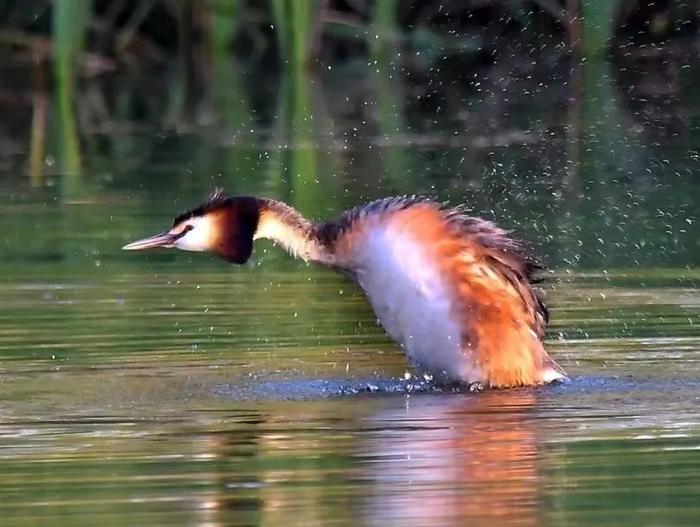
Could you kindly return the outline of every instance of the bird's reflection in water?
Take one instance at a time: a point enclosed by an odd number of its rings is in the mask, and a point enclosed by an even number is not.
[[[203,424],[207,431],[219,429],[222,433],[203,433],[197,437],[197,459],[208,461],[214,470],[202,473],[206,480],[205,490],[198,494],[193,508],[198,511],[196,523],[204,526],[257,524],[262,525],[453,525],[526,526],[538,524],[542,488],[539,471],[538,436],[540,427],[535,414],[536,392],[531,390],[490,391],[477,394],[443,394],[358,398],[340,414],[339,408],[324,401],[281,404],[275,411],[213,420]]]
[[[538,436],[533,409],[536,397],[531,391],[491,391],[485,393],[452,397],[440,396],[420,396],[407,399],[405,409],[390,408],[371,416],[374,430],[364,445],[369,478],[374,488],[366,492],[367,502],[364,508],[367,523],[379,525],[509,525],[526,526],[539,524],[540,480],[538,472]]]

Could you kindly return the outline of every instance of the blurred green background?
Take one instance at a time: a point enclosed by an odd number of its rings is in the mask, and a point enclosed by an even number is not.
[[[583,87],[599,83],[601,57],[615,57],[618,61],[645,62],[650,75],[668,62],[661,54],[691,52],[696,45],[699,6],[694,1],[594,0],[465,0],[461,1],[273,0],[262,2],[239,0],[71,0],[0,1],[0,51],[3,83],[0,100],[6,118],[0,131],[0,156],[19,151],[27,155],[23,168],[37,186],[48,173],[77,174],[83,172],[85,153],[124,150],[124,132],[148,129],[179,135],[202,125],[213,125],[224,131],[223,141],[243,141],[252,129],[279,128],[278,143],[312,141],[311,134],[332,134],[327,121],[371,103],[379,135],[413,131],[410,114],[417,106],[434,111],[438,117],[458,110],[449,91],[478,96],[478,76],[503,73],[504,61],[516,77],[538,62],[559,61],[557,77],[548,79],[560,102],[582,98]],[[346,95],[326,102],[326,114],[314,105],[314,92],[327,90],[334,80],[348,82]],[[507,115],[507,97],[493,94],[490,103]],[[614,75],[628,75],[625,64],[616,64]],[[422,94],[416,87],[428,78],[433,83]],[[572,121],[562,125],[577,128],[566,133],[579,133],[581,128]],[[370,94],[360,92],[367,80],[372,83]],[[667,72],[671,83],[681,72]],[[400,163],[398,155],[390,155],[389,163]],[[299,161],[308,168],[310,160],[301,155]]]

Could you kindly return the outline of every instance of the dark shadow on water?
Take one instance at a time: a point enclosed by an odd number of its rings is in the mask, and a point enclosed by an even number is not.
[[[629,376],[581,376],[573,377],[570,382],[554,385],[547,387],[548,395],[553,396],[560,394],[569,396],[578,394],[597,393],[621,394],[635,392],[657,392],[662,393],[687,391],[700,389],[700,379],[645,377]]]
[[[252,377],[242,383],[232,384],[219,384],[215,390],[216,394],[223,398],[237,400],[305,400],[323,399],[370,394],[425,393],[439,393],[445,390],[425,382],[422,383],[395,378],[315,379],[273,379],[267,378],[263,379]]]
[[[537,387],[506,390],[490,390],[475,393],[466,386],[440,386],[426,381],[406,380],[398,378],[359,378],[301,379],[265,378],[251,377],[242,382],[234,384],[220,384],[216,386],[215,393],[218,397],[231,400],[313,400],[370,395],[421,394],[466,394],[478,396],[482,393],[532,393],[551,397],[584,394],[609,394],[639,392],[657,392],[662,393],[691,391],[700,389],[700,380],[690,379],[676,379],[642,378],[631,376],[576,376],[567,382]]]

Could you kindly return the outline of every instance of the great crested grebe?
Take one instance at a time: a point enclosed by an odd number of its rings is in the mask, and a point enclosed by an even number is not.
[[[211,251],[236,264],[243,264],[250,258],[254,239],[269,238],[294,256],[344,271],[352,277],[365,292],[381,324],[392,338],[399,343],[415,367],[440,382],[499,388],[541,384],[566,379],[566,374],[546,352],[542,341],[549,313],[532,285],[532,275],[537,266],[527,256],[522,244],[489,221],[465,215],[462,208],[450,208],[424,197],[396,197],[381,199],[348,211],[335,220],[314,224],[293,208],[279,201],[262,197],[230,196],[216,190],[205,203],[176,217],[172,228],[160,234],[125,245],[124,250],[139,250],[160,247],[174,247],[189,251]]]

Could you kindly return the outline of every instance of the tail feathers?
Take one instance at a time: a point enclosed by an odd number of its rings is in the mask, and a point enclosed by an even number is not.
[[[546,384],[554,382],[567,382],[569,379],[565,372],[552,358],[547,355],[544,360],[541,376],[541,381]]]

